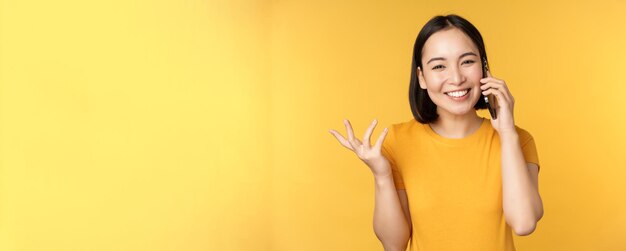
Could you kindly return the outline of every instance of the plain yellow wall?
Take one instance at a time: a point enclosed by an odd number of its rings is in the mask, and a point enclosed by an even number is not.
[[[271,150],[269,74],[269,1],[29,1],[2,1],[0,17],[1,136],[0,251],[94,250],[269,250]]]
[[[372,172],[328,133],[330,127],[345,133],[341,119],[350,118],[358,136],[375,117],[380,121],[373,135],[377,137],[383,127],[412,118],[407,97],[412,45],[420,27],[434,15],[456,13],[473,22],[484,35],[493,75],[506,81],[515,99],[515,123],[535,136],[541,164],[540,187],[545,213],[533,235],[514,238],[518,250],[626,250],[626,204],[626,135],[625,84],[626,3],[622,1],[553,2],[535,1],[440,1],[426,4],[415,1],[231,1],[109,1],[101,2],[0,0],[0,251],[84,250],[383,250],[372,229],[374,197]]]

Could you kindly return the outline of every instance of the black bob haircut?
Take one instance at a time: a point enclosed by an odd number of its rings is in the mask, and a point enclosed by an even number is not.
[[[419,33],[415,41],[412,59],[411,74],[409,92],[409,98],[411,110],[415,119],[422,124],[430,123],[436,121],[438,117],[436,106],[429,96],[426,89],[422,89],[419,85],[417,74],[417,67],[423,70],[422,61],[422,50],[427,39],[436,32],[452,28],[457,28],[464,32],[474,43],[478,49],[480,54],[481,64],[488,62],[484,43],[481,35],[477,28],[464,18],[454,14],[444,16],[436,16],[430,19],[424,26]],[[486,109],[487,105],[484,100],[484,95],[481,95],[474,107],[475,110]],[[486,73],[483,69],[483,77],[486,77]]]

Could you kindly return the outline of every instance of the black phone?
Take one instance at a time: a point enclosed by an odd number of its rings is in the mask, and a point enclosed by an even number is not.
[[[492,118],[493,119],[497,119],[497,112],[496,114],[497,102],[496,97],[492,94],[485,96],[481,94],[481,95],[484,99],[484,100],[487,105],[490,114]],[[483,77],[487,77],[487,72],[489,69],[486,58],[483,58]]]

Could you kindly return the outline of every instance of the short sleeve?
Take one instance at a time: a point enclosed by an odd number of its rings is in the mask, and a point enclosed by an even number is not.
[[[381,154],[387,159],[390,164],[393,178],[396,190],[401,190],[405,189],[404,183],[399,169],[397,165],[397,161],[396,156],[393,149],[396,144],[396,135],[394,125],[388,126],[388,132],[383,142],[381,150]]]
[[[528,163],[532,163],[536,164],[539,168],[540,169],[538,154],[535,142],[533,136],[527,131],[523,129],[519,128],[518,129],[518,133],[521,146],[525,161]]]

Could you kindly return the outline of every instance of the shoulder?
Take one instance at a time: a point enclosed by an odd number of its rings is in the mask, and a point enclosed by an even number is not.
[[[389,129],[388,133],[387,138],[390,142],[388,143],[396,145],[400,148],[405,148],[410,146],[411,142],[415,142],[415,141],[424,137],[426,133],[423,125],[414,119],[412,117],[411,119],[391,124],[388,128]]]
[[[515,128],[521,142],[526,142],[530,140],[533,140],[533,137],[531,133],[527,130],[516,125]]]
[[[422,124],[417,121],[413,118],[411,118],[411,119],[396,123],[392,124],[390,130],[393,130],[395,133],[404,134],[408,133],[422,126]]]

